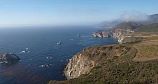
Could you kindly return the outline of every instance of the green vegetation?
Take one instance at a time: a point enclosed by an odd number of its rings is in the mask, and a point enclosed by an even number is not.
[[[121,23],[115,26],[117,27],[114,28],[125,29],[127,30],[128,29],[134,30],[142,26],[142,24],[135,22],[123,22]]]
[[[142,26],[139,28],[138,29],[139,32],[158,32],[158,23],[155,23],[151,24]]]
[[[99,64],[94,68],[93,68],[89,74],[82,75],[78,78],[64,81],[50,81],[49,84],[145,84],[158,83],[158,60],[147,61],[141,62],[137,62],[133,61],[133,59],[136,55],[138,51],[139,52],[136,48],[127,46],[125,45],[116,45],[114,46],[110,46],[106,47],[104,46],[100,47],[96,47],[86,48],[89,50],[85,50],[86,55],[89,55],[89,57],[94,57],[95,59]],[[150,46],[149,51],[150,49],[155,51],[152,46],[151,48]],[[147,51],[149,50],[145,47],[142,49],[146,49]],[[92,50],[94,53],[96,54],[92,54]],[[95,56],[96,55],[98,56]]]
[[[148,40],[158,40],[158,36],[154,36],[150,37],[146,37],[145,39]]]
[[[139,46],[138,44],[137,49],[139,49],[139,50],[138,54],[144,57],[153,57],[158,56],[158,45],[143,45]]]

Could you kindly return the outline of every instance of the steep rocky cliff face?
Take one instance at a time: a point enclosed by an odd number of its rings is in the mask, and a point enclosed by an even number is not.
[[[140,52],[140,50],[134,47],[132,46],[134,45],[125,44],[127,45],[118,45],[100,46],[96,46],[87,48],[77,54],[71,59],[70,60],[64,71],[66,76],[69,80],[57,81],[49,81],[49,84],[157,84],[158,82],[158,61],[157,59],[146,61],[136,61],[132,60],[135,59],[137,55],[138,52]]]
[[[89,57],[82,54],[78,54],[76,55],[71,59],[69,61],[68,65],[66,67],[64,72],[66,77],[68,78],[66,79],[71,79],[79,77],[80,75],[89,73],[91,69],[95,66],[95,62],[89,58],[87,58]]]
[[[93,68],[97,66],[102,63],[103,59],[106,59],[104,58],[108,59],[112,57],[120,57],[122,54],[127,52],[128,50],[129,49],[124,46],[115,46],[109,45],[111,46],[101,46],[103,47],[96,46],[95,48],[93,47],[87,48],[85,49],[81,52],[77,54],[71,59],[70,58],[69,62],[66,67],[64,71],[65,75],[67,78],[68,79],[78,78],[80,76],[84,74],[88,74],[92,69]]]

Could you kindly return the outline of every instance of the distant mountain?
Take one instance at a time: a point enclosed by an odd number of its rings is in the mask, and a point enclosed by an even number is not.
[[[140,27],[139,27],[137,31],[142,32],[158,32],[158,23],[151,23],[153,24],[144,25]]]
[[[141,23],[133,22],[123,22],[119,24],[114,27],[114,29],[118,28],[121,29],[125,29],[138,30],[136,29],[142,26],[142,24]]]
[[[154,15],[150,15],[146,16],[149,18],[147,20],[141,21],[137,20],[139,21],[130,21],[120,20],[122,19],[118,20],[117,20],[109,22],[103,22],[101,27],[103,28],[110,29],[108,28],[117,29],[117,28],[124,29],[130,29],[136,31],[147,31],[145,32],[150,31],[150,32],[153,31],[158,31],[158,14],[152,14]]]
[[[154,23],[158,23],[158,14],[154,14],[149,16],[149,20],[147,22],[151,24]]]

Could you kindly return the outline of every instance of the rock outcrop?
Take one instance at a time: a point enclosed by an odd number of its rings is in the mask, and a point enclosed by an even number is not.
[[[101,32],[96,32],[91,35],[95,38],[106,38],[110,37],[109,32],[105,31],[99,31]]]
[[[0,55],[0,64],[12,64],[16,63],[21,59],[16,55],[14,54],[2,53]]]
[[[79,77],[80,75],[89,73],[91,69],[95,66],[95,62],[92,60],[87,56],[85,56],[85,55],[80,53],[80,54],[75,55],[71,60],[70,58],[68,65],[66,67],[64,72],[66,77],[68,78],[66,79],[71,79]]]

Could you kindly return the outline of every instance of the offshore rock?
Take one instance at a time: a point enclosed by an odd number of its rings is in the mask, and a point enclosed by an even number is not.
[[[12,54],[4,53],[0,53],[0,64],[13,64],[17,63],[20,59],[16,54]]]

